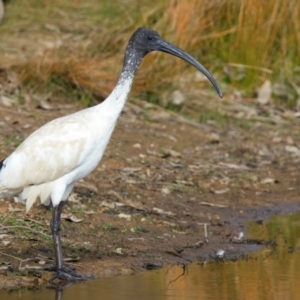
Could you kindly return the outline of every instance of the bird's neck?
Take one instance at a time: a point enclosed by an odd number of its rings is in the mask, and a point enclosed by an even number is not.
[[[133,83],[134,76],[139,67],[142,60],[144,56],[143,54],[133,50],[127,47],[124,59],[124,62],[122,70],[116,86],[112,92],[106,100],[106,105],[108,105],[110,109],[112,109],[118,114],[120,114],[126,102]]]

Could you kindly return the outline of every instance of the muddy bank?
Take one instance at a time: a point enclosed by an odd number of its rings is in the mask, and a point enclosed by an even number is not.
[[[181,224],[180,219],[170,217],[146,216],[153,219],[153,222],[141,223],[137,220],[134,227],[129,228],[127,233],[122,224],[112,221],[110,227],[101,224],[97,230],[93,230],[99,220],[92,218],[87,222],[85,226],[66,223],[63,227],[63,238],[65,258],[67,263],[82,273],[95,274],[99,277],[122,275],[127,275],[163,267],[165,265],[187,265],[195,261],[202,263],[210,261],[218,261],[247,259],[249,253],[258,251],[264,247],[277,247],[275,240],[253,239],[247,233],[249,222],[256,222],[263,223],[269,216],[285,213],[292,213],[300,209],[300,205],[296,202],[283,205],[279,203],[275,206],[252,208],[245,211],[227,208],[217,208],[213,209],[214,216],[218,216],[218,221],[207,221],[203,224],[193,220],[184,225],[169,225],[172,223]],[[28,228],[12,228],[6,237],[11,243],[1,251],[0,287],[8,289],[17,289],[23,286],[33,288],[43,285],[49,286],[48,281],[52,273],[40,270],[43,266],[53,264],[51,243],[40,237],[38,231],[30,236],[27,229],[34,227],[32,223],[35,219],[25,219],[29,224]],[[212,209],[207,208],[206,213],[212,213]],[[35,212],[40,216],[42,212]],[[50,231],[46,229],[42,232]]]

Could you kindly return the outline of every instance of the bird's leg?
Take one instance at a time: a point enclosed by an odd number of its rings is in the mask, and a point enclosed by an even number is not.
[[[55,273],[50,280],[52,284],[55,279],[59,279],[71,281],[76,281],[96,278],[97,277],[79,274],[75,272],[75,270],[64,266],[62,251],[61,242],[60,232],[61,214],[64,203],[63,200],[60,204],[54,207],[53,214],[51,222],[51,230],[53,238],[55,257],[55,264],[54,268],[48,268],[48,270],[52,270],[56,272]]]
[[[63,259],[61,243],[60,231],[61,219],[61,215],[62,209],[64,205],[64,201],[61,201],[53,210],[53,215],[51,221],[51,229],[54,247],[56,266],[58,270],[63,268]]]

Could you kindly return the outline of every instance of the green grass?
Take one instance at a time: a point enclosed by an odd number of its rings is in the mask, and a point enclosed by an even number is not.
[[[138,226],[135,226],[130,228],[130,232],[135,233],[133,234],[137,234],[143,232],[142,228]]]
[[[248,120],[241,118],[235,118],[231,116],[229,116],[215,109],[216,110],[210,109],[211,110],[206,109],[202,110],[198,116],[198,122],[200,123],[204,123],[204,124],[210,121],[214,121],[215,123],[218,127],[229,128],[232,126],[234,126],[245,129],[249,130],[254,127],[255,122],[250,120]]]
[[[8,216],[0,216],[0,228],[8,229],[8,228],[12,231],[19,237],[24,239],[28,239],[40,237],[47,241],[51,239],[50,235],[48,233],[48,226],[43,226],[35,222],[29,220],[19,219],[17,218],[16,214],[13,213]]]
[[[6,138],[3,138],[2,144],[3,143],[6,147],[9,146],[13,146],[14,148],[20,145],[21,141],[19,138],[15,137],[10,137]]]
[[[112,226],[109,224],[103,224],[102,227],[103,230],[107,231],[111,231],[112,230]]]
[[[81,217],[84,216],[85,209],[83,208],[73,209],[72,207],[71,211],[73,215],[74,214],[81,216]]]
[[[63,97],[67,99],[71,99],[74,101],[81,103],[85,106],[87,106],[91,104],[93,100],[92,99],[92,92],[90,88],[86,88],[75,84],[65,76],[61,74],[50,74],[52,75],[48,78],[47,85],[47,89],[51,90],[55,92],[54,96],[59,97]]]

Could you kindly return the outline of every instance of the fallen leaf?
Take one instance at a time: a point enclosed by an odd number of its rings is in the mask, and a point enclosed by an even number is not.
[[[163,221],[163,225],[164,224],[171,227],[175,227],[178,225],[175,223],[171,222]]]
[[[9,235],[7,234],[0,234],[0,239],[3,239],[5,237],[9,237]]]
[[[285,138],[287,144],[289,145],[293,145],[294,143],[294,141],[292,137],[288,136]]]
[[[137,143],[132,146],[132,147],[137,149],[141,149],[141,145],[138,143]]]
[[[63,262],[78,262],[80,259],[80,257],[78,256],[74,257],[70,257],[62,259],[65,261]]]
[[[49,103],[47,99],[44,99],[40,100],[38,107],[39,108],[43,109],[44,110],[52,110],[53,108]]]
[[[81,203],[81,202],[77,194],[78,193],[71,193],[71,194],[68,199],[68,202],[77,203],[77,204]]]
[[[297,146],[286,145],[285,148],[286,151],[290,153],[292,153],[298,156],[300,156],[300,152],[299,148],[295,147]]]
[[[216,190],[211,189],[212,192],[219,195],[224,194],[230,191],[230,189],[228,188],[224,188],[226,189]]]
[[[1,103],[6,106],[9,107],[10,107],[17,102],[16,101],[16,100],[12,98],[8,97],[4,95],[2,95],[0,99],[1,99]]]
[[[17,208],[12,207],[10,203],[8,209],[9,212],[20,212],[25,211],[25,209]]]
[[[179,234],[186,235],[187,233],[187,232],[175,230],[176,229],[172,229],[172,232]]]
[[[228,163],[224,163],[220,162],[219,165],[232,169],[235,169],[246,170],[250,168],[244,165],[239,165]]]
[[[161,189],[161,192],[166,195],[167,195],[171,193],[170,189],[166,187],[165,187]]]
[[[98,194],[98,189],[96,185],[92,183],[83,181],[83,180],[79,181],[75,183],[75,188],[79,188],[86,189],[97,194]]]
[[[72,221],[73,222],[78,223],[83,221],[84,220],[76,217],[77,216],[71,215],[68,220]]]
[[[122,248],[117,248],[113,251],[116,253],[120,255],[121,255],[125,254],[122,252]]]
[[[285,118],[294,119],[298,118],[298,116],[295,112],[288,110],[286,110],[280,115]]]
[[[162,209],[154,207],[153,210],[155,212],[159,214],[171,216],[174,216],[177,215],[172,212],[170,211],[165,211]]]
[[[131,216],[132,215],[122,213],[118,214],[118,216],[119,218],[123,218],[129,221],[131,220]]]
[[[174,150],[165,150],[163,154],[161,155],[160,156],[160,157],[165,158],[172,157],[177,158],[181,157],[181,153],[178,152]]]
[[[27,129],[32,127],[32,125],[28,123],[24,125],[23,124],[23,129]]]
[[[115,206],[114,202],[110,203],[109,203],[106,201],[102,201],[100,205],[108,208],[113,209],[115,208]]]
[[[271,178],[264,178],[266,179],[262,179],[261,182],[263,184],[273,184],[277,181],[275,179]]]
[[[88,211],[84,211],[84,214],[89,215],[97,213],[96,212],[92,210]]]
[[[200,202],[199,204],[207,206],[215,207],[224,208],[228,206],[225,205],[212,203],[208,202],[202,202],[204,201]]]
[[[129,199],[124,201],[127,201],[124,204],[124,205],[132,208],[137,210],[141,210],[144,211],[149,209],[143,205],[139,202],[137,202]]]
[[[2,244],[5,246],[9,245],[11,242],[12,241],[2,241]]]
[[[134,168],[126,167],[122,169],[122,172],[131,173],[139,172],[142,168],[141,167],[137,168]]]
[[[144,241],[144,238],[142,237],[138,237],[136,238],[128,238],[129,241],[140,241],[138,240],[143,241]]]
[[[178,152],[174,150],[170,150],[169,152],[171,156],[172,157],[177,158],[182,156],[181,153]]]
[[[75,223],[79,223],[83,221],[84,220],[76,217],[76,216],[69,214],[61,214],[61,218]]]
[[[100,205],[106,207],[107,207],[111,209],[115,209],[113,208],[125,206],[125,204],[119,202],[115,202],[109,203],[105,201],[102,201]]]
[[[194,186],[194,183],[190,181],[182,180],[175,180],[176,183],[182,185],[190,186]]]

